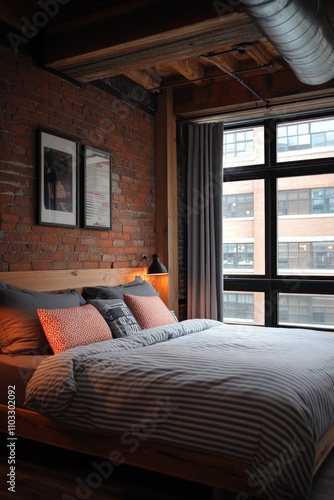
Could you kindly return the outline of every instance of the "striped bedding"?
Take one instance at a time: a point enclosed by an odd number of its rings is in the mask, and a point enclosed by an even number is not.
[[[266,494],[271,500],[308,499],[315,460],[315,444],[334,420],[334,336],[314,331],[297,329],[280,329],[222,324],[212,320],[187,320],[181,322],[140,332],[130,337],[112,340],[75,348],[48,358],[39,365],[28,385],[25,406],[51,418],[90,428],[121,432],[123,444],[134,450],[144,438],[219,455],[247,463],[248,482],[256,494]]]

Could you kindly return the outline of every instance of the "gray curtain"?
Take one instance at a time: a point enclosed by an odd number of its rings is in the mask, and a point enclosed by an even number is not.
[[[188,318],[208,318],[223,321],[223,276],[222,215],[223,153],[223,123],[205,123],[203,124],[188,124],[187,207],[188,271],[188,300],[187,304]]]

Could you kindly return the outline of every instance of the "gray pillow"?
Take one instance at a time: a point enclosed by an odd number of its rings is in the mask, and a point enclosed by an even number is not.
[[[98,299],[92,299],[87,301],[95,307],[96,307],[107,323],[111,331],[114,338],[120,338],[129,336],[141,330],[140,326],[133,315],[130,310],[122,299],[108,299],[104,300]]]
[[[73,290],[63,293],[55,293],[39,292],[20,288],[0,282],[0,348],[2,353],[15,355],[20,354],[46,354],[53,353],[44,333],[37,314],[37,308],[45,309],[66,308],[79,306],[87,303],[77,291]]]
[[[114,299],[118,298],[123,299],[123,295],[124,293],[137,296],[155,296],[160,294],[156,291],[151,284],[145,281],[141,277],[137,277],[136,279],[131,282],[112,287],[108,286],[84,287],[83,290],[83,295],[86,300],[91,299]]]

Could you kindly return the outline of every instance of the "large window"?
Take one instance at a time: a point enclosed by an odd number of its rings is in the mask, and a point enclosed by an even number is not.
[[[229,170],[224,170],[223,201],[223,222],[224,320],[228,322],[255,323],[269,326],[290,325],[329,329],[334,328],[334,221],[334,116],[269,120],[261,124],[243,126],[239,124],[224,129],[224,165]],[[263,311],[263,320],[258,318],[255,311]]]

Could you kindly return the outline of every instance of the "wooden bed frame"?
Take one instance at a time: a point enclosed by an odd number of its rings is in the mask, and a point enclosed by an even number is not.
[[[121,463],[212,486],[212,500],[218,500],[223,497],[223,490],[247,494],[255,498],[266,499],[266,496],[258,495],[248,483],[246,472],[249,464],[228,460],[218,456],[180,448],[147,440],[140,441],[136,451],[131,450],[121,441],[121,435],[93,431],[53,421],[33,411],[17,408],[16,413],[15,431],[17,436],[78,452],[114,461],[119,457]],[[105,285],[112,286],[131,281],[138,275],[145,277],[142,268],[129,269],[39,271],[13,272],[0,272],[0,281],[23,288],[42,291],[56,291],[74,288],[81,291],[83,286]],[[334,446],[334,424],[323,436],[317,445],[316,472]],[[0,432],[8,433],[7,420],[8,410],[6,405],[0,405]]]

